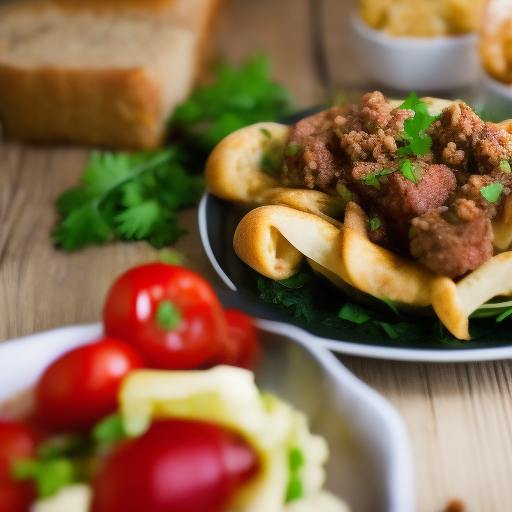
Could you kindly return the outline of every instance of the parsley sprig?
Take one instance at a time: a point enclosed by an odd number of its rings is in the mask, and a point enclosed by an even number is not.
[[[412,110],[415,115],[404,122],[404,130],[403,135],[404,139],[408,141],[407,145],[398,149],[398,155],[403,156],[413,154],[417,156],[422,156],[426,154],[430,151],[432,144],[432,138],[425,132],[438,117],[432,116],[428,111],[428,104],[418,98],[413,91],[399,108],[403,109]]]
[[[89,244],[100,244],[114,240],[145,240],[157,248],[174,244],[186,231],[178,225],[178,212],[197,204],[204,189],[204,183],[201,174],[208,154],[222,138],[239,128],[261,121],[276,121],[290,112],[292,103],[288,91],[269,77],[269,60],[260,56],[248,60],[239,71],[224,64],[219,67],[217,80],[213,84],[196,88],[190,97],[176,109],[168,124],[174,137],[172,145],[152,152],[125,153],[92,153],[79,186],[63,193],[57,200],[57,208],[62,217],[61,224],[51,233],[56,245],[66,250],[75,250]]]

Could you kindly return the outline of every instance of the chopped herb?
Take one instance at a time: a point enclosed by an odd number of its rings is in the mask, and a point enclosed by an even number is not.
[[[378,189],[380,189],[380,183],[376,174],[370,174],[372,175],[367,175],[362,177],[361,180],[364,184],[369,186],[373,186]]]
[[[303,483],[301,479],[296,477],[291,477],[289,480],[288,485],[285,502],[287,503],[299,499],[304,495]]]
[[[394,169],[385,169],[375,173],[366,175],[361,178],[361,181],[366,185],[374,186],[375,188],[380,189],[381,182],[381,178],[385,176],[394,172]]]
[[[291,289],[295,289],[302,288],[311,278],[310,274],[303,272],[298,272],[289,278],[282,280],[278,281],[281,285]]]
[[[295,472],[301,468],[304,464],[305,460],[304,461],[304,456],[301,450],[297,448],[292,448],[289,452],[289,467],[291,472]]]
[[[169,127],[177,142],[170,146],[154,152],[124,153],[92,153],[82,178],[81,186],[64,192],[56,202],[63,219],[52,235],[56,245],[66,250],[76,250],[88,244],[100,244],[115,240],[145,240],[157,248],[174,244],[186,231],[178,226],[177,215],[183,209],[197,205],[204,188],[204,181],[201,175],[207,156],[218,142],[234,130],[262,121],[276,121],[290,113],[292,104],[289,93],[285,88],[270,79],[269,62],[265,57],[256,57],[248,60],[240,71],[223,64],[218,70],[216,82],[208,86],[196,88],[188,99],[176,108],[169,122]],[[276,172],[276,163],[272,160],[265,163],[265,171]],[[272,134],[263,128],[264,135]]]
[[[390,308],[397,316],[401,316],[399,311],[395,304],[390,300],[386,298],[382,298],[381,296],[380,300],[381,300],[390,307]]]
[[[352,194],[348,188],[344,185],[342,183],[338,183],[336,187],[337,190],[340,195],[347,203],[351,201],[352,199]]]
[[[345,303],[341,309],[338,314],[339,318],[358,324],[364,323],[371,319],[371,316],[362,308],[352,303]]]
[[[266,136],[268,138],[272,138],[272,134],[271,133],[268,129],[264,128],[261,128],[260,130],[262,134]]]
[[[496,183],[481,188],[480,191],[481,195],[489,202],[494,203],[498,200],[504,188],[502,184]]]
[[[496,318],[496,322],[500,322],[511,315],[512,315],[512,307],[504,312]]]
[[[416,175],[412,162],[408,159],[406,159],[403,163],[401,167],[401,172],[405,178],[406,178],[411,181],[415,184],[418,184],[418,178]]]
[[[509,174],[512,172],[510,164],[508,160],[506,160],[502,159],[499,166],[501,171],[504,173]]]
[[[370,219],[370,230],[373,231],[374,231],[380,228],[381,226],[381,220],[377,217]]]
[[[395,339],[399,336],[397,333],[389,323],[385,322],[378,321],[374,321],[374,322],[382,327],[386,333],[391,339]]]
[[[426,154],[430,151],[432,144],[432,139],[425,132],[438,117],[432,116],[428,111],[428,104],[418,98],[414,92],[412,92],[400,107],[402,109],[413,110],[414,116],[406,120],[404,124],[404,130],[403,135],[404,139],[408,141],[407,145],[398,149],[398,155],[403,156],[413,154],[418,156],[422,156]]]
[[[55,494],[62,488],[76,481],[76,471],[74,463],[66,458],[57,458],[48,460],[18,460],[13,467],[13,475],[14,479],[19,481],[30,480],[34,480],[38,492],[38,496],[42,498],[49,497]]]
[[[92,429],[92,438],[98,443],[112,443],[123,439],[127,437],[127,435],[124,429],[121,416],[118,414],[112,414],[101,421]]]
[[[303,466],[305,461],[304,456],[301,450],[295,447],[290,449],[288,454],[289,470],[290,475],[289,478],[286,499],[287,503],[291,501],[299,499],[304,495],[304,491],[302,479],[300,475],[300,470]]]
[[[294,157],[298,154],[301,149],[301,145],[294,141],[291,141],[285,148],[285,152],[284,150],[285,155],[290,157]]]
[[[260,297],[263,301],[275,304],[290,312],[295,318],[299,319],[303,318],[307,321],[314,321],[318,318],[313,298],[310,289],[297,283],[297,287],[290,287],[289,284],[282,281],[274,281],[270,279],[263,278],[259,278],[257,282]]]

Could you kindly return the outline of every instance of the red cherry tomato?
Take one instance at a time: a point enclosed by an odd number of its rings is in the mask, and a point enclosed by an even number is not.
[[[30,458],[34,453],[38,440],[32,431],[23,423],[14,421],[0,420],[0,478],[5,477],[10,475],[12,463],[17,459]]]
[[[219,364],[224,364],[254,370],[259,360],[261,351],[256,331],[251,317],[243,312],[236,309],[225,309],[225,315],[228,326],[228,335],[225,339],[220,351],[209,363],[208,366],[213,366]]]
[[[122,275],[113,285],[108,293],[103,312],[106,333],[129,342],[137,348],[150,367],[166,369],[194,369],[217,353],[227,332],[227,327],[222,307],[212,288],[202,277],[185,268],[161,263],[155,263],[133,268]]]
[[[34,454],[38,439],[29,428],[23,424],[18,422],[6,421],[0,420],[0,511],[5,512],[27,512],[30,504],[34,500],[36,496],[35,488],[31,482],[20,482],[14,481],[11,477],[11,469],[14,462],[18,459],[30,458]]]
[[[219,426],[207,423],[181,420],[161,420],[153,423],[146,433],[117,447],[107,458],[94,483],[94,496],[92,512],[223,512],[236,491],[257,472],[258,464],[256,454],[239,436]]]
[[[51,364],[43,374],[36,386],[36,415],[47,428],[59,431],[83,430],[89,428],[104,417],[117,409],[117,394],[121,381],[128,372],[144,367],[142,359],[133,347],[116,339],[105,337],[95,343],[79,347],[65,354]]]

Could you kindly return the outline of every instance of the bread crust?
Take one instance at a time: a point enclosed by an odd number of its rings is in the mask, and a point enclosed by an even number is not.
[[[131,11],[142,10],[150,16],[159,16],[156,11],[166,10],[164,20],[169,19],[169,28],[176,28],[177,39],[183,31],[184,42],[182,62],[172,74],[172,67],[163,72],[164,53],[158,57],[160,63],[134,67],[112,66],[78,66],[44,64],[27,66],[17,62],[2,61],[0,47],[0,119],[5,137],[36,143],[74,143],[124,149],[151,149],[160,146],[166,134],[166,120],[175,105],[186,97],[199,73],[208,34],[213,22],[220,0],[205,0],[201,3],[204,7],[193,21],[189,18],[196,16],[187,5],[188,0],[151,0],[148,4],[143,0],[91,0],[80,3],[69,0],[27,0],[18,4],[11,5],[0,11],[0,16],[13,10],[30,12],[36,17],[39,10],[60,8],[73,16],[83,10],[94,11],[98,9]]]
[[[38,143],[50,143],[56,141],[128,148],[136,147],[153,148],[159,145],[163,136],[160,126],[161,98],[160,87],[148,71],[141,69],[98,70],[40,69],[24,69],[0,64],[0,113],[6,136]]]

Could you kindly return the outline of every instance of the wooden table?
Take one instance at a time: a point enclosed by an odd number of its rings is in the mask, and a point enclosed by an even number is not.
[[[415,456],[418,512],[441,512],[452,497],[465,501],[467,512],[505,512],[512,509],[512,364],[508,361],[465,364],[424,364],[384,361],[341,356],[340,360],[359,377],[380,392],[395,405],[407,424]],[[115,277],[133,265],[155,259],[156,251],[144,243],[119,243],[68,253],[54,249],[49,234],[56,223],[55,199],[63,191],[77,184],[88,155],[87,149],[68,147],[35,147],[4,141],[0,146],[0,341],[64,325],[98,321],[107,288]],[[226,4],[216,27],[212,49],[232,63],[239,63],[249,54],[264,52],[272,56],[274,76],[293,91],[299,107],[305,107],[322,102],[322,88],[315,72],[308,21],[308,4],[306,0],[232,0]],[[347,17],[351,4],[343,0],[325,0],[324,24],[329,68],[335,84],[361,85],[368,82],[351,51]],[[222,286],[201,248],[196,219],[196,209],[181,214],[181,222],[190,232],[174,247],[186,256],[189,266],[209,279],[214,285]]]

